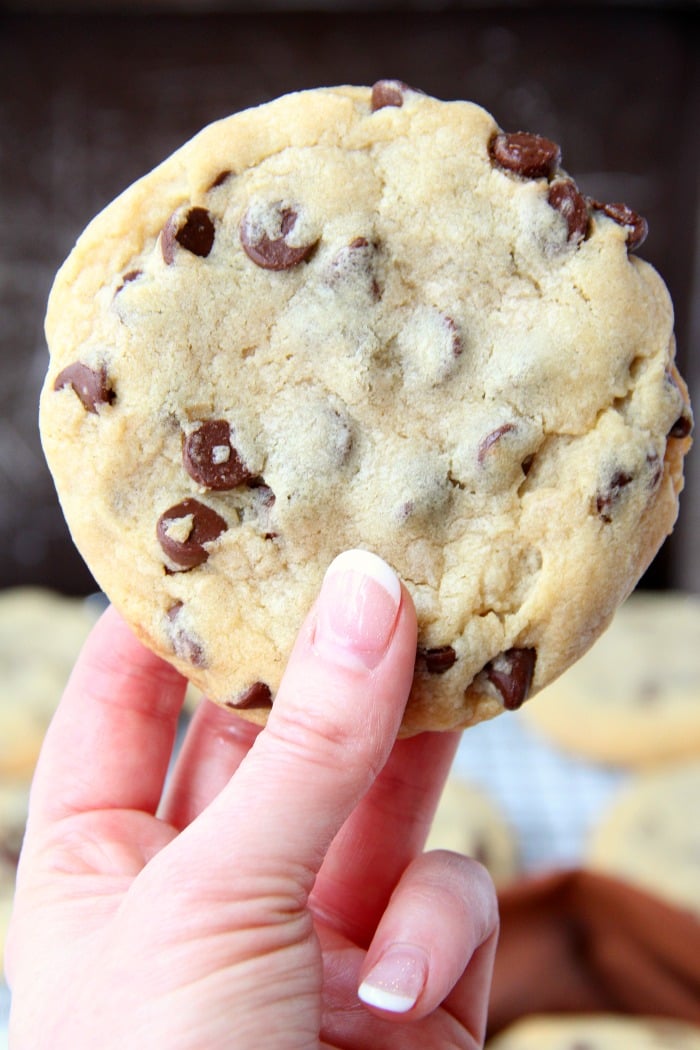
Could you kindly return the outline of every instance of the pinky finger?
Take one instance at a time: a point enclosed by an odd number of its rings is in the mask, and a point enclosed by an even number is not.
[[[483,1039],[499,924],[496,893],[489,875],[480,864],[461,855],[444,851],[422,854],[406,869],[394,892],[369,948],[360,976],[359,997],[367,1006],[383,1015],[414,1021],[427,1016],[443,1004],[480,1046]]]

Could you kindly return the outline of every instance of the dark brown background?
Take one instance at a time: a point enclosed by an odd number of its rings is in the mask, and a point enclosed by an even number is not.
[[[699,403],[700,268],[698,264],[698,197],[700,85],[697,5],[466,4],[390,11],[380,1],[363,5],[319,3],[317,11],[293,10],[293,1],[230,7],[200,0],[122,4],[31,4],[15,0],[0,16],[0,587],[37,582],[71,593],[88,593],[95,585],[71,543],[41,453],[36,424],[38,394],[47,361],[42,329],[44,306],[53,275],[87,221],[117,193],[211,120],[293,89],[340,83],[371,83],[382,76],[397,77],[442,98],[469,98],[487,107],[505,129],[535,130],[561,142],[566,166],[591,196],[626,201],[648,217],[651,233],[641,252],[665,276],[676,305],[680,363]],[[700,591],[697,539],[700,523],[700,474],[697,455],[690,455],[680,523],[642,584]]]

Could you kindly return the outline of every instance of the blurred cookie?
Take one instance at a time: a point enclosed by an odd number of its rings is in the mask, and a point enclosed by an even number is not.
[[[452,775],[446,782],[425,848],[426,850],[445,849],[464,854],[481,862],[488,870],[497,884],[504,884],[516,875],[519,867],[518,850],[515,834],[497,805],[483,790]]]
[[[436,100],[395,80],[368,87],[340,87],[299,92],[212,124],[108,206],[87,228],[55,280],[45,322],[51,357],[39,411],[43,445],[73,537],[100,585],[145,642],[187,674],[208,696],[258,722],[265,721],[297,633],[335,554],[359,546],[383,556],[406,582],[418,608],[419,635],[415,677],[401,732],[464,727],[520,705],[585,652],[648,565],[675,521],[692,418],[683,381],[675,370],[672,305],[662,279],[634,254],[646,233],[646,221],[627,206],[588,200],[562,167],[560,146],[537,134],[507,133],[478,105]]]
[[[26,823],[29,797],[29,789],[27,784],[1,784],[0,789],[0,963],[2,959],[5,938],[13,900],[17,865]]]
[[[547,737],[568,750],[599,761],[636,766],[700,753],[700,596],[678,593],[652,593],[639,591],[622,605],[607,631],[589,652],[522,712],[524,718]]]
[[[591,1015],[558,1016],[536,1015],[517,1022],[486,1043],[487,1050],[700,1050],[700,1028],[670,1019],[609,1014]]]
[[[697,813],[700,796],[700,760],[667,767],[637,775],[620,793],[593,833],[586,860],[588,867],[631,882],[679,907],[690,910],[700,919],[700,824]]]
[[[82,599],[65,597],[41,588],[26,587],[0,591],[0,778],[30,778],[32,774],[47,727],[57,705],[79,651],[98,615],[98,608]]]

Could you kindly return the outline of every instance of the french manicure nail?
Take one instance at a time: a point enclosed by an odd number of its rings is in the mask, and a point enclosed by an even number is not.
[[[317,621],[314,642],[315,649],[327,658],[355,669],[372,669],[378,665],[387,649],[393,633],[401,600],[401,587],[397,576],[382,559],[368,551],[357,549],[344,552],[331,563],[325,575],[317,607]]]
[[[426,983],[428,971],[427,958],[423,952],[410,946],[394,945],[381,957],[362,982],[358,990],[358,996],[366,1004],[394,1013],[406,1013],[415,1005]]]

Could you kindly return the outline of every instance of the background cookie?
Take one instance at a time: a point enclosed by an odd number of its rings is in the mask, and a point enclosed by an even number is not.
[[[691,419],[673,362],[672,310],[665,287],[653,270],[630,254],[644,240],[645,221],[626,206],[586,200],[561,166],[559,146],[532,134],[504,134],[485,111],[468,103],[442,103],[395,82],[298,93],[212,125],[124,194],[91,223],[57,278],[46,315],[51,364],[42,396],[41,437],[73,537],[101,586],[145,640],[213,698],[264,721],[295,635],[333,555],[352,546],[368,547],[388,560],[410,587],[420,618],[419,652],[403,732],[464,726],[518,706],[585,651],[652,558],[674,522]]]
[[[534,1016],[522,1020],[486,1043],[487,1050],[628,1050],[700,1050],[700,1028],[665,1018],[647,1018],[608,1014],[584,1016]]]
[[[30,779],[47,727],[60,698],[79,651],[98,615],[98,606],[81,599],[67,598],[43,588],[10,588],[0,592],[0,780],[10,778]]]
[[[688,909],[700,917],[700,824],[697,818],[697,801],[700,796],[700,760],[689,763],[675,765],[637,776],[621,792],[592,835],[587,861],[591,868],[630,881],[680,907]]]
[[[611,626],[587,654],[522,712],[527,721],[553,741],[571,751],[601,761],[625,765],[642,765],[700,753],[700,597],[686,594],[637,592],[618,611]]]
[[[4,945],[13,899],[17,865],[27,817],[29,789],[27,784],[16,783],[12,785],[0,784],[0,961],[2,960]]]
[[[446,782],[425,848],[426,850],[445,849],[461,853],[474,858],[484,864],[497,884],[501,885],[511,880],[518,872],[518,848],[515,835],[497,804],[481,789],[453,775]]]

